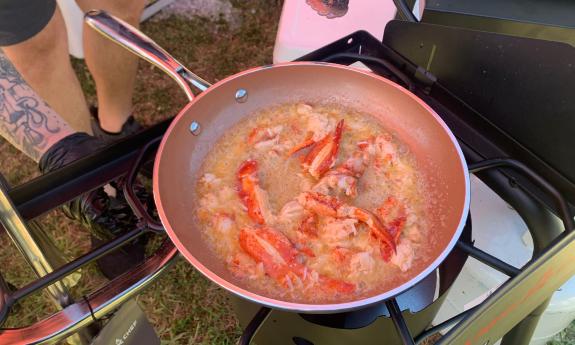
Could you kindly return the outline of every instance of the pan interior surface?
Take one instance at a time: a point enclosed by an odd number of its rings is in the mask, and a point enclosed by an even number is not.
[[[312,63],[291,63],[246,71],[221,81],[202,94],[180,113],[166,134],[158,152],[154,174],[154,195],[161,219],[170,237],[187,260],[210,279],[225,288],[247,299],[276,308],[301,312],[331,312],[355,309],[392,297],[412,286],[433,271],[447,255],[462,231],[469,205],[469,183],[466,165],[456,141],[440,118],[423,102],[398,85],[375,75],[336,65]],[[258,291],[246,289],[228,270],[223,262],[216,258],[203,240],[199,228],[194,225],[195,187],[204,158],[222,135],[240,121],[262,109],[293,102],[325,103],[339,104],[371,115],[409,147],[416,159],[433,203],[428,213],[428,222],[432,236],[429,240],[430,254],[415,264],[410,277],[396,282],[395,287],[361,299],[334,304],[307,304],[277,300]],[[202,132],[198,135],[191,134],[190,127],[193,122],[199,123]]]

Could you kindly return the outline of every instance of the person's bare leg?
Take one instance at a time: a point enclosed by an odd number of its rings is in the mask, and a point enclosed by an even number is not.
[[[28,84],[56,113],[61,115],[75,130],[91,134],[90,118],[85,98],[79,82],[71,65],[68,50],[67,36],[63,19],[59,9],[56,9],[53,17],[44,29],[30,39],[14,45],[2,47],[5,54]]]
[[[37,162],[47,150],[59,141],[75,132],[60,116],[43,101],[21,77],[8,59],[0,52],[0,136]]]
[[[104,38],[92,29],[84,25],[84,50],[86,62],[96,84],[98,103],[98,114],[101,128],[109,132],[116,133],[121,131],[122,126],[132,113],[132,99],[137,69],[137,58],[131,53],[114,43]],[[119,1],[115,0],[76,0],[80,7],[85,11],[92,9],[102,9],[137,27],[139,23],[139,19],[145,4],[144,0]]]

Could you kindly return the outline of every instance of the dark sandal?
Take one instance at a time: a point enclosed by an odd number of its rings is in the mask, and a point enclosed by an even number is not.
[[[107,131],[101,128],[98,115],[98,107],[90,107],[91,121],[91,125],[94,136],[102,140],[106,143],[111,143],[140,132],[143,128],[135,119],[133,116],[130,116],[123,125],[120,132],[116,133],[107,132]]]
[[[133,229],[138,226],[138,220],[127,203],[122,190],[122,178],[110,183],[110,187],[115,189],[115,196],[108,195],[102,187],[83,194],[62,206],[62,210],[67,217],[79,221],[90,230],[92,246],[96,247]],[[90,136],[85,133],[76,133],[63,139],[51,147],[40,159],[39,166],[42,173],[46,173],[56,170],[105,146],[103,140]],[[115,251],[108,254],[97,260],[97,264],[102,272],[108,279],[112,279],[118,275],[132,268],[144,260],[145,248],[148,237],[144,235]],[[141,184],[137,183],[135,187],[136,196],[148,208],[153,208],[153,201],[151,196]]]

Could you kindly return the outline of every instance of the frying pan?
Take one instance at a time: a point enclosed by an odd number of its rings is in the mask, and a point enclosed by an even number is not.
[[[164,70],[177,81],[189,98],[189,102],[174,119],[163,138],[156,156],[153,177],[154,198],[161,221],[168,235],[181,253],[192,265],[209,279],[230,292],[257,303],[274,308],[297,312],[324,313],[339,312],[357,309],[391,298],[410,288],[435,270],[453,248],[463,229],[469,208],[469,180],[467,166],[458,143],[446,125],[433,110],[413,94],[391,81],[368,72],[333,64],[309,62],[288,63],[254,68],[234,75],[211,85],[188,70],[150,39],[136,29],[102,11],[89,11],[85,18],[87,24],[112,40]],[[279,104],[298,101],[313,102],[334,102],[371,114],[408,146],[416,158],[418,166],[428,188],[428,196],[432,201],[426,213],[430,236],[427,245],[428,255],[415,262],[409,274],[393,277],[393,288],[375,292],[370,296],[328,304],[306,304],[277,299],[264,292],[247,287],[229,272],[222,261],[216,258],[202,239],[199,228],[194,225],[194,188],[204,159],[223,133],[258,110]],[[197,97],[193,95],[191,85],[202,91]]]

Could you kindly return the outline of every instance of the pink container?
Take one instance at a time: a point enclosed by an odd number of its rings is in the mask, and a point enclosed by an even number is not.
[[[290,61],[355,31],[360,30],[366,30],[376,37],[382,39],[386,24],[396,16],[396,9],[392,0],[349,0],[347,11],[342,16],[333,18],[320,14],[312,7],[325,9],[322,0],[285,0],[283,7],[274,49],[274,63]],[[419,12],[420,5],[416,3]]]

